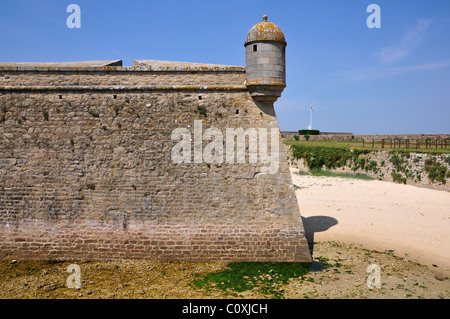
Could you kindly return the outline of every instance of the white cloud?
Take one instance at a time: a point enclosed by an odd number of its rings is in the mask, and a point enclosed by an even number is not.
[[[424,18],[418,20],[417,24],[405,34],[398,44],[388,47],[384,48],[374,54],[379,58],[380,63],[384,64],[391,63],[395,62],[401,59],[410,55],[412,51],[418,47],[422,43],[426,36],[426,32],[434,20],[430,19],[422,19]]]
[[[401,75],[406,74],[420,72],[425,72],[443,68],[450,66],[450,59],[446,60],[424,64],[401,67],[370,67],[358,68],[351,70],[349,70],[335,74],[336,75],[350,82],[357,82]]]

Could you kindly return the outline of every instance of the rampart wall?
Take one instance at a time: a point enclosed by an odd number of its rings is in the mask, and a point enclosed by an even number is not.
[[[55,260],[133,258],[184,260],[310,261],[310,256],[286,158],[279,133],[280,161],[277,174],[261,174],[262,163],[174,163],[171,154],[175,142],[171,137],[175,128],[187,128],[193,137],[194,121],[201,120],[203,130],[214,127],[225,133],[226,128],[279,128],[274,112],[255,105],[244,85],[246,68],[240,67],[97,67],[48,67],[0,66],[0,259]]]

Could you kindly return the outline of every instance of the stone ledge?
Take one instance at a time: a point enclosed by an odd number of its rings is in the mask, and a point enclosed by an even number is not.
[[[205,85],[197,86],[175,85],[156,85],[154,86],[6,86],[0,87],[0,92],[9,92],[32,91],[169,91],[173,90],[180,91],[247,91],[247,87],[245,85],[225,86],[216,86],[218,85],[211,86]]]
[[[0,72],[4,71],[23,72],[113,72],[187,72],[199,72],[222,73],[246,73],[246,68],[242,66],[198,66],[196,65],[183,67],[175,66],[159,66],[143,65],[127,67],[119,66],[26,66],[4,65],[0,64]]]

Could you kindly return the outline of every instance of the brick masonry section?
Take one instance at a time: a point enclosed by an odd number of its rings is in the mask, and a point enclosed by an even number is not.
[[[265,225],[258,226],[217,224],[163,225],[139,224],[133,223],[125,228],[123,224],[86,222],[82,223],[52,223],[34,220],[1,225],[4,230],[1,234],[1,257],[28,260],[79,260],[102,259],[147,259],[170,260],[187,260],[196,261],[208,259],[234,261],[264,261],[268,260],[281,261],[290,261],[307,260],[310,252],[302,247],[307,245],[306,239],[297,240],[304,235],[302,229],[282,229]]]
[[[261,174],[262,163],[174,163],[171,158],[172,147],[178,142],[171,140],[172,131],[177,128],[187,128],[193,138],[194,120],[202,120],[203,128],[215,127],[225,134],[226,128],[279,128],[274,112],[255,104],[244,85],[245,69],[237,67],[227,68],[144,69],[134,70],[122,67],[94,68],[24,68],[0,67],[0,259],[45,260],[140,258],[178,260],[287,261],[311,262],[310,255],[284,149],[279,135],[280,161],[278,174]],[[206,116],[199,111],[199,106],[206,111]]]

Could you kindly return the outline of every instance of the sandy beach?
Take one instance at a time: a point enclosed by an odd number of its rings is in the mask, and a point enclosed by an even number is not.
[[[308,239],[308,241],[338,241],[351,244],[361,244],[369,249],[380,250],[394,250],[395,254],[402,257],[406,256],[413,260],[448,273],[450,268],[450,192],[429,189],[412,186],[381,181],[331,177],[318,177],[294,174],[299,170],[291,168],[291,172],[293,183],[296,187],[296,194]]]

